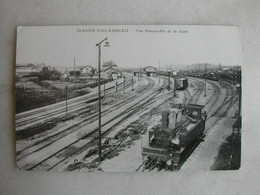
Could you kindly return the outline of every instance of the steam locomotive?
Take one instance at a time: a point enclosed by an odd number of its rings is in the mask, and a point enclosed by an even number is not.
[[[168,170],[172,170],[176,169],[179,165],[181,158],[182,153],[190,147],[195,141],[200,139],[203,135],[205,128],[205,123],[207,116],[203,105],[193,104],[184,105],[178,104],[173,104],[170,109],[164,110],[162,112],[162,124],[155,128],[149,131],[149,143],[142,148],[142,153],[143,157],[147,160],[155,160],[158,168],[165,168]]]

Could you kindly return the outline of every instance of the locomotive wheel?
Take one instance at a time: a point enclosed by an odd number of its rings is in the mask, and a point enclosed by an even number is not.
[[[165,169],[166,165],[166,163],[162,161],[160,161],[157,166],[158,171],[163,170],[161,169]]]
[[[168,160],[166,163],[166,170],[169,171],[167,170],[172,171],[173,169],[173,161],[172,160]]]
[[[166,165],[166,170],[169,171],[173,171],[174,169],[174,165]]]

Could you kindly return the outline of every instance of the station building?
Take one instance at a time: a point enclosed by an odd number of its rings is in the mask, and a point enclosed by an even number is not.
[[[144,68],[143,71],[144,72],[146,76],[151,77],[156,77],[157,75],[157,69],[151,66],[148,66]]]

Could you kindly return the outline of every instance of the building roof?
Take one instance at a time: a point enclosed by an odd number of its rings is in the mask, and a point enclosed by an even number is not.
[[[145,71],[149,68],[154,70],[155,71],[151,71],[154,72],[158,70],[154,67],[152,66],[146,66],[143,70]],[[150,70],[149,72],[151,72]]]
[[[157,69],[155,67],[151,66],[147,66],[145,67],[143,68],[145,69],[150,68]]]
[[[92,68],[94,68],[90,65],[81,65],[83,66],[78,66],[78,67],[80,70],[87,67]]]
[[[114,70],[116,72],[120,72],[118,70],[112,67],[106,67],[108,68],[104,69],[104,72],[110,69]]]
[[[105,62],[105,64],[104,62],[102,66],[105,67],[117,67],[119,66],[112,62]]]
[[[38,64],[36,65],[32,64],[28,64],[26,65],[18,65],[16,66],[16,70],[17,74],[19,72],[29,72],[27,73],[32,72],[36,72],[41,71],[43,67],[45,67],[44,65]]]

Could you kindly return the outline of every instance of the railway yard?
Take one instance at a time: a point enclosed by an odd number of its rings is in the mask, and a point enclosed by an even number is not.
[[[98,104],[97,87],[92,89],[90,93],[68,100],[66,110],[66,100],[57,103],[16,114],[16,143],[17,167],[22,170],[33,170],[84,171],[132,171],[141,172],[166,171],[156,168],[156,159],[144,159],[142,154],[143,146],[149,144],[149,131],[162,123],[161,111],[168,108],[169,103],[182,105],[193,104],[203,105],[207,115],[203,137],[197,140],[182,154],[177,170],[182,171],[193,169],[202,170],[213,170],[217,169],[216,161],[221,158],[220,147],[233,132],[233,128],[239,108],[239,95],[234,84],[225,80],[212,80],[195,77],[188,77],[189,83],[187,89],[177,90],[174,97],[172,90],[168,89],[169,78],[165,76],[150,77],[144,76],[140,77],[134,76],[125,72],[126,78],[124,83],[122,79],[117,81],[119,84],[116,90],[112,81],[105,89],[101,87],[102,107],[101,117],[102,121],[101,130],[102,154],[100,163],[98,141]],[[228,164],[232,161],[234,154],[228,155]]]

